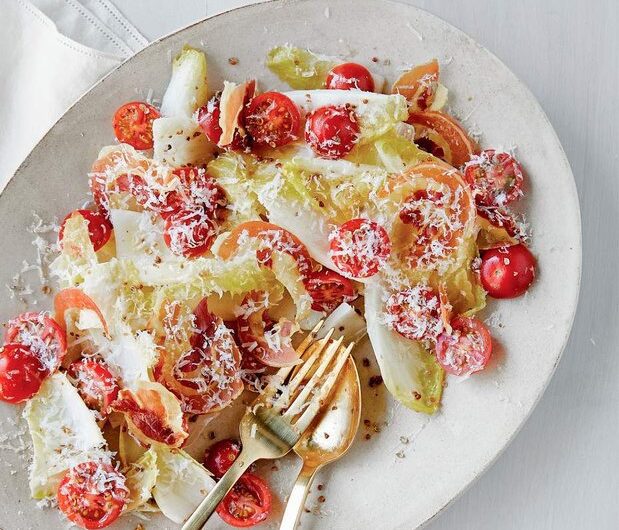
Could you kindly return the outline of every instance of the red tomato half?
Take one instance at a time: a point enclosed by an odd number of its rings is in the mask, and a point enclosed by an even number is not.
[[[180,255],[190,258],[195,258],[203,254],[209,250],[217,234],[216,225],[208,215],[204,212],[183,209],[177,211],[166,217],[164,236],[164,240],[166,244],[174,254]]]
[[[220,479],[228,470],[241,452],[241,445],[238,440],[226,439],[215,443],[206,450],[204,458],[204,465],[213,475],[216,479]]]
[[[386,261],[391,251],[391,242],[385,229],[376,222],[366,219],[356,218],[348,221],[340,226],[330,234],[330,256],[334,263],[344,274],[356,278],[366,278],[375,275]]]
[[[282,146],[298,139],[301,118],[298,108],[291,99],[281,93],[275,92],[266,92],[253,98],[246,110],[244,118],[244,126],[256,145],[274,148]]]
[[[22,344],[10,343],[0,347],[0,400],[15,404],[25,401],[37,393],[43,381],[49,372],[37,356],[26,346]]]
[[[516,200],[522,196],[522,186],[524,178],[522,168],[518,161],[507,152],[496,152],[493,148],[481,152],[479,156],[475,156],[465,164],[464,173],[465,179],[472,189],[477,204],[484,206],[503,206]]]
[[[120,107],[116,112],[113,119],[113,125],[115,136],[119,142],[128,144],[139,150],[145,150],[153,147],[153,134],[152,125],[154,120],[160,117],[159,111],[145,102],[135,102],[130,102]]]
[[[355,289],[353,283],[348,279],[334,271],[324,268],[322,270],[310,273],[304,280],[304,284],[306,289],[312,298],[312,309],[319,311],[331,312],[342,303],[354,300],[356,297]]]
[[[224,498],[217,508],[217,513],[226,523],[235,527],[251,527],[264,521],[268,516],[271,510],[272,496],[268,485],[259,477],[247,471],[239,480],[232,489]]]
[[[319,107],[308,116],[305,129],[305,138],[310,147],[318,156],[328,159],[341,159],[351,151],[358,140],[360,134],[360,130],[356,115],[353,109],[344,105]]]
[[[463,376],[482,370],[489,361],[492,350],[492,341],[489,331],[482,322],[474,318],[459,316],[451,320],[452,334],[444,333],[439,336],[436,347],[436,356],[439,363],[448,373],[459,376]]]
[[[70,213],[66,216],[61,225],[58,236],[61,244],[64,236],[64,230],[67,220],[76,215],[81,215],[87,222],[90,240],[94,248],[95,252],[101,249],[109,240],[111,236],[113,228],[111,223],[104,214],[99,211],[80,209]]]
[[[119,387],[117,380],[112,374],[105,364],[92,359],[82,359],[71,364],[68,370],[69,374],[75,379],[78,390],[84,401],[90,408],[98,411],[105,415],[109,412],[111,403],[115,401],[118,395]]]
[[[536,260],[529,250],[521,244],[489,250],[482,254],[482,262],[480,271],[482,284],[489,295],[495,298],[513,298],[522,295],[534,281],[535,277]]]
[[[370,92],[374,92],[374,80],[369,70],[363,66],[357,63],[345,63],[335,66],[327,75],[325,87],[328,89],[353,90],[358,90]]]
[[[106,463],[91,461],[79,464],[67,471],[60,483],[57,493],[58,506],[71,522],[84,529],[99,529],[111,525],[121,514],[129,495],[129,491],[125,484],[125,477]]]
[[[219,123],[220,115],[221,113],[220,108],[221,92],[212,97],[204,106],[199,109],[197,118],[198,124],[211,143],[218,144],[219,141],[222,134],[222,129]]]
[[[40,361],[49,374],[54,372],[59,366],[67,350],[66,332],[55,320],[49,317],[44,313],[26,312],[8,322],[5,337],[5,343],[19,343],[28,348]]]
[[[389,326],[403,336],[411,340],[435,340],[444,329],[443,321],[441,315],[441,304],[439,294],[429,287],[418,285],[392,294],[389,298],[386,305]]]

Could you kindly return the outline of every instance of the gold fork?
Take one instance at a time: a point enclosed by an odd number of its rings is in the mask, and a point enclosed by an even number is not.
[[[278,371],[264,391],[254,402],[243,417],[240,423],[241,452],[233,464],[185,523],[181,530],[200,530],[210,517],[220,502],[250,465],[258,459],[270,459],[281,458],[289,452],[302,436],[327,400],[354,345],[342,346],[343,338],[332,341],[333,328],[320,340],[315,339],[323,323],[321,321],[307,336],[297,349],[298,355],[306,360],[300,366],[283,368]],[[301,384],[309,377],[308,383]]]

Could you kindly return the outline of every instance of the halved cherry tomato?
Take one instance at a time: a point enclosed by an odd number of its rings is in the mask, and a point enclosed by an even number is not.
[[[113,228],[112,224],[104,214],[99,211],[80,209],[70,213],[66,216],[61,225],[58,236],[61,244],[64,236],[64,230],[67,220],[76,215],[81,215],[87,222],[90,240],[93,245],[95,252],[101,249],[109,240],[111,236]]]
[[[139,150],[151,149],[153,146],[153,134],[152,125],[154,120],[160,117],[159,111],[152,106],[144,102],[133,101],[121,106],[116,112],[113,119],[114,134],[119,142],[128,144]]]
[[[474,156],[471,160],[465,163],[464,170],[464,176],[467,182],[471,186],[476,202],[484,206],[503,206],[516,200],[522,196],[522,186],[524,177],[521,165],[513,156],[505,152],[497,152],[493,149],[483,150],[479,156]]]
[[[231,332],[220,318],[210,312],[206,298],[199,303],[194,312],[195,318],[194,327],[198,330],[190,338],[190,349],[181,351],[174,349],[170,339],[169,349],[161,351],[159,365],[155,371],[155,378],[179,398],[183,411],[189,414],[203,414],[220,410],[226,406],[243,391],[243,383],[240,376],[241,355]]]
[[[181,209],[203,211],[213,220],[221,221],[225,219],[228,201],[225,192],[207,172],[204,168],[186,167],[179,167],[172,172],[179,177],[180,187],[176,192],[168,194],[166,201],[168,208],[166,213]]]
[[[371,73],[367,68],[360,64],[351,62],[338,65],[332,68],[327,75],[325,86],[328,89],[353,90],[358,90],[370,92],[374,92],[374,80]]]
[[[220,110],[221,92],[211,98],[204,106],[199,109],[197,118],[198,124],[204,133],[208,140],[215,144],[218,144],[222,133],[222,129],[219,123],[220,115],[221,114]]]
[[[230,492],[226,495],[217,508],[217,513],[226,523],[236,527],[251,527],[264,521],[268,516],[271,510],[272,496],[268,485],[259,477],[251,473],[245,472]]]
[[[28,348],[40,361],[48,373],[53,373],[59,366],[67,350],[67,344],[66,333],[62,326],[44,313],[26,312],[8,322],[5,337],[5,343],[19,343]]]
[[[475,318],[459,316],[451,320],[452,333],[442,333],[438,338],[436,349],[436,356],[439,363],[448,373],[459,376],[467,375],[482,370],[489,361],[492,351],[492,341],[489,331],[482,322]]]
[[[439,65],[437,60],[434,59],[428,63],[419,65],[404,73],[396,80],[392,88],[392,94],[399,93],[405,97],[412,109],[419,110],[425,110],[432,105],[438,84],[439,74]]]
[[[525,292],[535,279],[536,260],[529,250],[521,244],[494,249],[483,252],[482,261],[480,272],[482,284],[489,295],[495,298],[512,298],[520,296]]]
[[[310,147],[318,156],[328,159],[339,159],[344,157],[352,150],[359,138],[360,130],[356,115],[353,109],[345,105],[332,105],[318,108],[308,116],[305,129],[305,138]]]
[[[253,357],[268,366],[278,367],[291,366],[299,363],[299,356],[292,344],[292,335],[296,330],[293,323],[285,318],[276,323],[272,321],[267,312],[268,300],[266,293],[253,291],[246,295],[240,306],[236,323],[237,335],[242,350],[246,351]]]
[[[411,112],[407,122],[415,127],[415,142],[419,147],[455,167],[459,167],[471,159],[473,155],[479,153],[479,148],[475,141],[471,139],[458,122],[446,114],[438,111],[429,111],[419,112]]]
[[[312,309],[319,311],[331,312],[342,303],[354,300],[356,297],[355,289],[352,281],[336,272],[325,268],[321,270],[313,272],[304,279],[304,286],[312,298]]]
[[[220,479],[229,469],[240,453],[241,449],[241,445],[238,440],[230,439],[226,439],[217,442],[207,449],[204,456],[204,465],[213,475],[216,479]]]
[[[389,236],[384,228],[376,222],[366,219],[357,218],[348,221],[341,225],[330,234],[330,256],[336,266],[346,275],[357,278],[366,278],[375,275],[386,261],[391,251],[391,244]]]
[[[84,529],[99,529],[111,525],[120,515],[129,497],[129,491],[125,484],[125,477],[110,465],[102,462],[89,461],[79,464],[67,471],[61,481],[57,492],[58,506],[71,522]]]
[[[89,408],[96,410],[105,415],[109,412],[111,403],[117,399],[119,388],[118,382],[107,366],[102,362],[91,359],[83,359],[70,364],[68,371],[70,376],[76,380],[76,386],[82,398]]]
[[[165,222],[164,240],[166,244],[174,254],[183,256],[187,258],[194,258],[204,254],[209,250],[217,234],[217,229],[213,220],[204,212],[192,210],[181,209],[167,216]]]
[[[282,146],[298,139],[301,118],[299,110],[292,100],[280,92],[266,92],[253,98],[246,109],[244,117],[244,126],[256,145],[274,148]]]
[[[269,266],[272,252],[281,252],[286,253],[294,259],[301,275],[305,276],[312,271],[313,261],[303,243],[292,233],[274,224],[262,221],[249,221],[236,226],[218,248],[218,255],[225,260],[233,256],[239,247],[239,241],[246,241],[246,238],[259,240],[260,246],[257,253],[257,257],[262,265]]]
[[[97,304],[87,295],[81,290],[77,288],[68,288],[57,293],[54,300],[54,304],[55,320],[63,331],[66,333],[66,326],[65,313],[70,310],[80,310],[84,309],[94,311],[100,320],[106,333],[108,332],[107,323]]]
[[[387,301],[386,308],[389,326],[407,339],[419,341],[424,340],[435,340],[444,329],[444,325],[441,313],[441,304],[439,294],[428,286],[418,285],[392,294]]]
[[[14,343],[8,343],[0,348],[0,400],[15,404],[26,401],[38,392],[42,383],[49,371],[36,354],[26,345]]]

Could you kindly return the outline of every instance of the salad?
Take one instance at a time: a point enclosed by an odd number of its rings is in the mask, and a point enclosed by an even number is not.
[[[188,46],[174,59],[170,82],[159,107],[144,101],[125,102],[112,117],[116,143],[102,148],[88,176],[92,202],[68,214],[58,230],[58,254],[50,267],[57,284],[52,312],[26,312],[8,322],[0,355],[0,400],[23,404],[34,447],[29,483],[34,499],[53,499],[69,520],[82,528],[104,528],[126,513],[159,511],[178,524],[185,520],[236,458],[240,449],[236,440],[221,440],[209,448],[202,464],[184,451],[191,433],[248,392],[261,392],[276,368],[298,364],[295,342],[324,317],[339,328],[365,326],[386,388],[397,401],[419,413],[432,414],[439,409],[446,376],[465,377],[485,369],[493,352],[491,334],[477,315],[487,299],[521,296],[534,281],[536,265],[520,220],[509,207],[523,196],[524,170],[510,151],[481,147],[447,111],[448,89],[440,83],[440,68],[436,59],[406,71],[390,86],[368,66],[290,46],[271,48],[265,65],[293,90],[264,90],[256,80],[223,81],[223,87],[208,84],[206,55]],[[266,519],[273,498],[265,479],[248,472],[217,509],[220,516],[232,526],[250,526]]]

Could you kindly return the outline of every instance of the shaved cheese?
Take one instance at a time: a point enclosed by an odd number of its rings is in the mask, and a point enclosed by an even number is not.
[[[70,468],[80,463],[95,460],[109,461],[109,454],[105,450],[106,442],[98,426],[93,412],[87,408],[77,391],[69,382],[63,373],[55,373],[44,382],[38,394],[28,402],[24,411],[24,416],[28,423],[34,447],[33,460],[30,470],[30,487],[33,498],[40,499],[54,495],[63,473]]]

